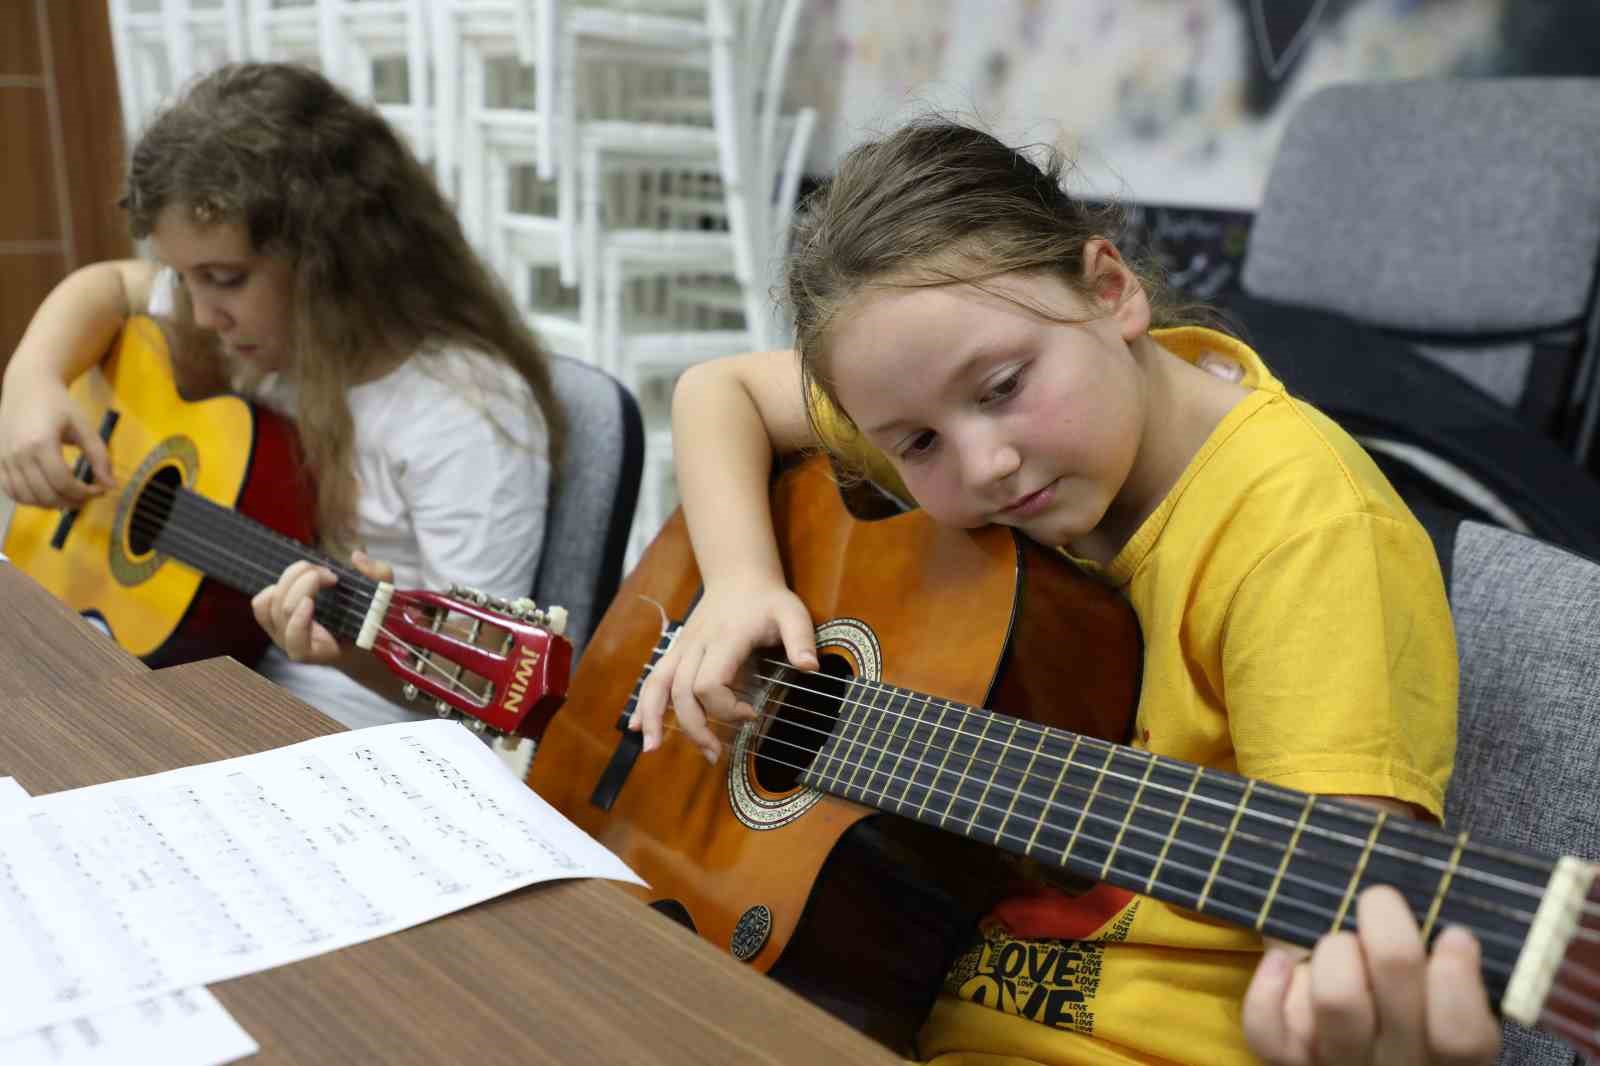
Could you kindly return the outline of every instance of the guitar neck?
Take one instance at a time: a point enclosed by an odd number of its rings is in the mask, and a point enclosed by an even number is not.
[[[1329,931],[1355,927],[1355,896],[1372,884],[1398,887],[1427,936],[1448,924],[1465,925],[1480,938],[1491,996],[1500,1001],[1557,862],[1483,845],[1424,823],[1354,804],[1302,793],[858,678],[851,683],[835,727],[802,779],[815,788],[1307,947]]]
[[[275,583],[288,566],[300,560],[331,569],[339,578],[338,584],[317,593],[314,617],[340,639],[354,640],[360,632],[378,585],[360,573],[248,517],[186,489],[179,489],[169,498],[141,498],[138,508],[151,511],[146,524],[158,530],[151,541],[156,551],[169,556],[250,597]]]

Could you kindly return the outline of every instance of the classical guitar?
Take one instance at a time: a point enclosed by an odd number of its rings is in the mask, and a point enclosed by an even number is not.
[[[643,677],[692,605],[699,583],[680,515],[664,528],[603,618],[573,680],[566,709],[549,724],[528,783],[650,882],[646,899],[722,947],[900,1047],[936,991],[950,953],[1008,878],[1005,852],[1078,879],[1107,882],[1302,945],[1354,923],[1352,900],[1371,883],[1397,885],[1429,935],[1454,922],[1477,932],[1492,999],[1508,1018],[1550,1030],[1589,1052],[1599,1049],[1592,998],[1600,987],[1600,900],[1591,863],[1522,852],[1360,806],[1291,791],[1125,747],[1137,693],[1141,638],[1126,602],[1050,553],[999,527],[971,533],[940,529],[916,512],[863,524],[846,515],[827,471],[813,460],[778,479],[772,497],[787,577],[816,619],[820,672],[793,672],[777,655],[755,662],[757,720],[741,726],[715,767],[672,730],[659,752],[638,758],[638,738],[624,729]],[[917,878],[885,877],[920,861]],[[906,972],[912,956],[932,969],[919,975]]]
[[[252,616],[248,600],[296,560],[314,561],[338,574],[338,583],[318,596],[314,616],[335,635],[369,650],[405,681],[408,697],[431,696],[441,713],[460,713],[496,733],[536,737],[562,700],[572,658],[561,609],[541,610],[528,601],[508,603],[459,587],[446,593],[401,590],[370,579],[312,549],[312,486],[300,471],[293,428],[281,418],[234,395],[187,402],[176,390],[166,335],[154,320],[134,315],[120,332],[104,359],[72,385],[73,398],[97,420],[118,469],[119,489],[69,511],[16,506],[3,546],[10,559],[72,608],[99,618],[123,647],[156,667],[224,653],[251,664],[263,653],[268,639]],[[80,455],[76,473],[91,476]]]

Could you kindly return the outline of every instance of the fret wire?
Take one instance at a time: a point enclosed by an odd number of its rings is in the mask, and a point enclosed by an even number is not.
[[[1255,925],[1255,929],[1260,932],[1266,922],[1268,913],[1276,896],[1288,865],[1293,856],[1295,847],[1316,802],[1316,796],[1308,794],[1300,816],[1295,825],[1281,862],[1278,867]]]
[[[1105,761],[1097,770],[1094,782],[1079,814],[1079,818],[1072,831],[1066,848],[1062,854],[1062,862],[1067,861],[1078,839],[1080,831],[1098,793],[1101,784],[1105,778],[1105,771],[1109,766],[1115,749],[1108,747]]]
[[[911,786],[915,781],[918,770],[922,767],[926,753],[934,735],[934,728],[930,727],[927,741],[923,742],[922,752],[917,755],[912,767],[911,773],[907,775],[904,787],[897,805],[897,811],[903,811]],[[925,724],[924,714],[928,706],[928,700],[918,700],[918,709],[916,719],[912,724],[910,741],[915,743],[917,729]]]
[[[1040,727],[1038,743],[1030,753],[1028,762],[1022,773],[1017,786],[996,831],[996,844],[1000,840],[1009,821],[1015,812],[1018,801],[1025,793],[1025,785],[1030,780],[1037,758],[1050,734],[1047,730]],[[1036,833],[1043,820],[1043,809],[1035,819]]]
[[[973,815],[968,828],[975,833],[977,826],[977,821],[995,781],[1005,769],[1005,752],[1011,741],[1015,736],[1021,720],[1013,717],[1011,731],[1001,745],[1001,752],[997,757],[995,771],[989,775],[975,804]],[[994,836],[996,843],[1000,840],[1006,819],[1009,815],[1009,807],[1006,816],[1002,818]],[[1017,799],[1021,794],[1022,779],[1019,779],[1018,787],[1014,789],[1011,806],[1014,807]],[[975,755],[983,742],[975,747]]]
[[[1183,795],[1172,826],[1163,844],[1149,878],[1145,891],[1147,895],[1153,890],[1156,879],[1172,844],[1184,822],[1184,816],[1204,768],[1196,763],[1189,785]]]
[[[1235,834],[1239,820],[1248,805],[1249,797],[1255,785],[1254,779],[1249,779],[1240,802],[1236,807],[1233,817],[1226,832],[1221,846],[1218,850],[1210,872],[1195,907],[1196,911],[1202,909],[1214,883],[1219,868]]]
[[[959,796],[960,785],[966,780],[966,773],[952,770],[956,777],[955,785],[950,791],[950,797],[945,809],[937,824],[942,828]],[[947,762],[949,753],[959,754],[959,742],[962,737],[973,735],[966,733],[966,720],[972,713],[970,708],[960,707],[961,723],[957,728],[956,736],[948,747]],[[969,755],[968,760],[970,770],[971,764],[971,759]]]
[[[1132,798],[1127,805],[1127,811],[1110,847],[1100,874],[1100,879],[1104,880],[1110,872],[1113,860],[1136,810],[1147,783],[1156,765],[1156,760],[1152,758],[1146,761],[1146,769],[1140,780]]]
[[[837,730],[833,734],[833,753],[830,757],[833,765],[825,770],[821,778],[822,787],[829,791],[837,791],[845,768],[848,764],[846,757],[846,748],[849,743],[848,734],[856,724],[856,715],[865,713],[865,704],[859,701],[850,701],[841,707]],[[829,774],[834,775],[833,788],[827,787]]]
[[[969,782],[975,780],[974,773],[977,763],[977,756],[987,738],[987,734],[995,719],[992,714],[986,715],[980,714],[983,728],[976,734],[965,734],[973,739],[970,751],[963,753],[967,761],[965,769],[960,771],[954,771],[957,775],[957,782],[952,790],[951,799],[939,823],[942,829],[955,809],[957,803],[962,802],[961,790]],[[980,809],[975,803],[974,819]],[[977,712],[963,711],[964,715]]]
[[[626,729],[628,720],[637,704],[644,682],[670,646],[670,639],[664,641],[658,638],[657,646],[652,649],[647,663],[638,676],[628,698],[625,702],[617,725],[617,729]]]
[[[874,769],[874,775],[881,772],[884,778],[883,786],[878,789],[880,807],[887,807],[889,785],[896,779],[894,771],[904,761],[912,738],[910,732],[914,727],[914,722],[909,715],[897,712],[893,714],[885,749]],[[907,703],[907,694],[895,689],[895,694],[887,707],[894,708],[896,698],[903,703]],[[892,747],[895,752],[888,769],[879,771],[884,757]],[[905,743],[899,741],[899,730],[902,724],[908,724],[908,733]],[[868,792],[872,791],[871,784],[873,778],[869,775]]]
[[[862,702],[851,708],[850,717],[846,718],[845,726],[837,731],[842,743],[838,744],[837,770],[834,776],[834,791],[842,792],[845,787],[845,771],[862,765],[856,757],[856,751],[862,731],[866,729],[867,712],[872,711],[872,704]]]
[[[1426,943],[1430,934],[1467,841],[1468,835],[1464,832],[1458,835],[1456,847],[1450,858],[1449,863],[1438,888],[1421,929],[1422,941]]]
[[[938,788],[938,782],[945,769],[955,744],[942,744],[943,754],[939,764],[935,769],[929,783],[929,789],[919,805],[916,817],[920,820],[926,808],[928,800]],[[938,701],[945,705],[940,712],[940,719],[938,725],[945,728],[944,723],[945,714],[953,708],[949,701]]]
[[[1023,850],[1023,855],[1030,857],[1040,832],[1045,825],[1045,816],[1053,809],[1056,797],[1069,769],[1073,764],[1074,757],[1083,739],[1082,734],[1074,734],[1072,745],[1062,763],[1062,767],[1056,778],[1048,799]]]
[[[876,737],[886,717],[882,712],[894,702],[894,691],[882,686],[873,696],[863,713],[863,724],[857,735],[864,738],[861,743],[865,753],[869,753],[875,745],[878,750],[880,764],[887,746],[875,744]],[[849,789],[855,788],[858,794],[856,798],[865,803],[874,771],[868,770],[865,785],[856,785],[857,778],[866,767],[866,761],[864,757],[856,763],[851,775],[850,784],[846,786],[845,794],[849,796]],[[884,707],[879,707],[876,701],[879,694],[885,695],[886,701]]]

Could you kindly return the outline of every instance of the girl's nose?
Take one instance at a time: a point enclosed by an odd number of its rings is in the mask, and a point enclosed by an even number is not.
[[[1020,470],[1020,452],[1007,441],[991,440],[974,441],[968,448],[967,475],[970,483],[976,486],[986,486],[1003,481]]]
[[[204,329],[214,332],[223,332],[231,321],[223,309],[213,302],[204,300],[196,300],[193,304],[194,317],[196,325]]]

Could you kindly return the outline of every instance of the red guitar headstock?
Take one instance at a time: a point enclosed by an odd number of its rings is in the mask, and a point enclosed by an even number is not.
[[[571,643],[563,636],[567,613],[561,608],[540,609],[529,600],[509,601],[495,599],[470,589],[453,588],[447,593],[394,590],[370,650],[407,683],[407,699],[426,693],[442,711],[452,708],[468,717],[469,723],[501,733],[537,739],[566,696],[573,655]]]

